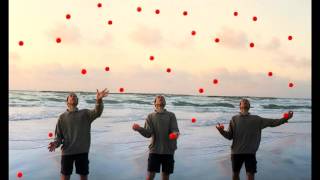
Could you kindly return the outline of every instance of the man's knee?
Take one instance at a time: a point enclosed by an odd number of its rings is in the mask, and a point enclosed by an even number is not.
[[[61,180],[70,180],[70,176],[61,174]]]
[[[87,176],[88,177],[89,176],[85,175],[80,175],[80,180],[88,180]]]
[[[162,172],[161,176],[162,174],[162,180],[169,180],[169,178],[170,174],[163,172]]]
[[[247,180],[254,180],[254,173],[248,172],[246,172],[247,176]]]
[[[146,180],[153,180],[155,176],[155,172],[148,172]]]
[[[239,176],[240,172],[233,172],[233,178],[231,179],[235,180],[239,180],[241,178]]]
[[[240,172],[233,172],[233,176],[239,176]]]

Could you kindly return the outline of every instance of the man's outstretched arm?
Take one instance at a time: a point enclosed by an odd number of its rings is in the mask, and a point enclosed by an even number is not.
[[[275,119],[265,118],[260,117],[261,125],[261,129],[268,127],[275,127],[285,123],[289,121],[288,120],[292,118],[293,117],[293,113],[294,112],[290,111],[288,113],[288,118]]]
[[[137,131],[143,136],[147,138],[150,138],[151,137],[153,133],[153,129],[151,123],[150,124],[148,117],[145,122],[144,127],[141,127],[137,124],[133,124],[133,130]]]

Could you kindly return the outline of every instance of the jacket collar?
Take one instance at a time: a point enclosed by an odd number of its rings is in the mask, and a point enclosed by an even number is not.
[[[154,110],[155,112],[161,114],[166,112],[168,110],[164,109],[163,110],[162,112],[157,112],[159,111]]]
[[[246,116],[250,115],[249,111],[248,113],[243,113],[239,112],[239,115],[242,116]]]
[[[65,110],[69,113],[76,112],[80,110],[76,107],[77,108],[73,108],[75,109],[71,111],[69,109]]]

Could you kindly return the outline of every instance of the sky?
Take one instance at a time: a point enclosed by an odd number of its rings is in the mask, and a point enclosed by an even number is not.
[[[243,96],[311,98],[311,0],[226,0],[187,0],[183,1],[173,0],[75,0],[71,1],[61,0],[9,0],[9,90],[85,91],[93,92],[97,89],[108,88],[111,93],[118,93],[120,88],[124,88],[124,93],[158,93],[181,94],[208,96]],[[203,88],[204,92],[199,94],[199,88]],[[149,56],[154,56],[154,61],[149,60]],[[60,38],[61,42],[57,43],[55,38]],[[217,79],[218,83],[214,84],[212,79]],[[215,38],[219,38],[219,43],[214,42]],[[82,69],[86,69],[86,74],[81,73]],[[141,7],[141,12],[137,12],[137,7]],[[159,14],[154,13],[156,9],[160,10]],[[70,14],[71,18],[67,19],[66,14]],[[19,46],[19,41],[23,41],[23,45]],[[288,83],[293,83],[293,87],[289,87]],[[254,43],[253,49],[248,45]],[[165,70],[171,68],[170,74]],[[105,71],[105,67],[109,67],[109,71]],[[268,72],[272,72],[272,76],[268,76]],[[234,11],[239,14],[234,17]],[[258,18],[253,22],[253,16]],[[98,3],[103,4],[99,9]],[[185,17],[183,11],[188,13]],[[292,35],[292,40],[287,39]],[[112,24],[107,23],[111,20]],[[193,30],[196,34],[192,35]]]

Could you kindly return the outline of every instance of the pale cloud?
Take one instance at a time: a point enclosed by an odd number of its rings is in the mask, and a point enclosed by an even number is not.
[[[264,47],[265,50],[279,50],[280,46],[281,48],[281,43],[279,38],[278,37],[274,37],[270,40],[271,41],[267,43]]]
[[[311,58],[306,57],[302,57],[292,54],[288,54],[284,51],[276,50],[278,51],[273,52],[275,57],[268,60],[272,62],[276,65],[279,66],[294,68],[298,70],[305,69],[306,69],[306,73],[310,72],[311,68]],[[270,53],[272,53],[271,51]]]
[[[72,87],[75,88],[80,83],[75,80],[79,77],[76,75],[80,74],[80,69],[76,67],[65,67],[60,64],[56,63],[51,64],[43,64],[35,65],[31,68],[27,68],[23,66],[16,65],[12,65],[9,67],[10,71],[9,72],[9,89],[36,90],[50,90],[51,87],[53,91],[54,90],[64,89],[68,90]],[[75,84],[76,81],[78,84]]]
[[[81,42],[82,36],[78,27],[74,25],[61,24],[57,24],[53,29],[47,31],[46,33],[49,37],[51,39],[55,39],[59,37],[64,44],[77,44]]]
[[[306,68],[311,69],[311,59],[309,58],[303,57],[301,58],[293,56],[286,56],[282,58],[281,59],[281,60],[277,62],[283,63],[281,64],[292,66],[296,68]]]
[[[273,59],[269,59],[273,62],[278,65],[284,66],[288,66],[293,67],[299,69],[303,68],[310,69],[311,69],[311,58],[303,57],[299,57],[296,55],[294,55],[294,52],[290,52],[290,55],[287,50],[286,52],[284,49],[281,49],[281,44],[282,46],[280,39],[277,37],[273,37],[269,42],[262,46],[262,50],[266,51],[270,54],[276,55],[274,56],[277,58]]]
[[[128,71],[118,72],[106,72],[102,69],[93,68],[88,70],[88,74],[83,76],[80,72],[80,68],[78,65],[70,66],[63,66],[59,64],[51,64],[49,65],[41,65],[37,66],[32,69],[15,68],[10,75],[10,89],[18,89],[28,87],[32,90],[70,90],[93,91],[97,88],[103,88],[107,87],[112,92],[117,92],[120,87],[125,88],[125,92],[139,93],[137,92],[152,93],[187,94],[194,95],[237,96],[284,97],[311,97],[311,87],[310,80],[302,81],[293,81],[295,88],[289,88],[288,83],[292,81],[289,78],[276,76],[268,77],[266,73],[252,73],[242,69],[235,71],[230,71],[224,68],[220,68],[214,69],[210,72],[204,72],[200,75],[196,76],[188,72],[177,70],[173,68],[171,73],[167,73],[163,67],[156,67],[149,69],[138,66],[131,66]],[[205,94],[199,94],[197,88],[205,88]],[[219,81],[218,85],[213,85],[212,80],[216,77]],[[25,79],[14,78],[20,76],[26,72]]]
[[[139,44],[145,47],[161,47],[162,44],[164,39],[163,40],[163,36],[160,30],[155,28],[150,28],[146,26],[142,25],[139,25],[136,29],[129,34],[129,38],[134,42]]]
[[[217,37],[221,38],[220,39],[221,44],[225,45],[226,47],[235,48],[245,48],[248,44],[248,37],[246,33],[240,30],[236,30],[229,27],[224,27],[217,33]]]
[[[109,46],[113,45],[114,40],[113,36],[109,34],[106,34],[100,38],[92,39],[88,40],[89,43],[94,45],[102,47],[102,46],[104,47],[105,46]]]
[[[211,85],[212,92],[217,95],[238,96],[246,96],[269,97],[298,97],[305,98],[303,97],[311,98],[311,80],[296,80],[292,81],[289,77],[283,77],[275,75],[271,77],[267,76],[267,73],[252,73],[247,71],[243,69],[239,69],[236,71],[228,71],[226,68],[217,72],[218,76],[220,80],[219,87],[213,88]],[[293,88],[289,88],[288,85],[289,82],[293,82],[296,86]],[[208,74],[202,78],[209,77],[211,76]]]
[[[186,38],[182,40],[172,41],[174,40],[168,40],[168,42],[171,46],[176,48],[179,49],[184,49],[194,47],[195,43],[195,42],[194,38],[190,37],[188,38]]]
[[[194,38],[190,36],[187,37],[189,38],[181,39],[169,38],[165,38],[160,30],[155,28],[150,28],[146,26],[142,25],[139,25],[136,29],[129,34],[129,39],[130,39],[134,42],[144,47],[149,48],[162,48],[165,43],[166,47],[168,47],[168,46],[179,49],[183,49],[188,48],[194,46],[195,42]]]

